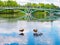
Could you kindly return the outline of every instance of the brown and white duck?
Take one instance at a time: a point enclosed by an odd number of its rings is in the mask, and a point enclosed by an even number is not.
[[[25,29],[22,29],[18,31],[22,32],[25,31],[23,30]]]
[[[34,31],[36,34],[37,30],[38,29],[33,29],[33,33]]]

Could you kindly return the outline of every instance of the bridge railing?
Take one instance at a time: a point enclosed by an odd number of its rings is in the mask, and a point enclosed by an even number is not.
[[[35,7],[29,6],[24,6],[12,7],[8,6],[6,7],[0,7],[1,8],[42,8],[44,7],[38,7],[40,6]],[[53,9],[55,8],[43,8],[45,9]]]
[[[45,10],[56,11],[60,11],[60,9],[56,9],[48,8],[50,9],[47,8],[37,7],[25,6],[21,6],[17,7],[0,7],[0,10],[5,9],[32,9],[41,10]]]

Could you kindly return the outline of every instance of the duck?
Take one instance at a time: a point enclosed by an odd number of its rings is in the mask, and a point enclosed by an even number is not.
[[[37,30],[37,29],[33,29],[33,30],[36,34]]]
[[[23,30],[25,29],[22,29],[18,31],[22,32],[25,31]]]
[[[37,29],[33,29],[34,34],[32,35],[37,36],[42,36],[44,34],[42,33],[38,33],[38,30]]]

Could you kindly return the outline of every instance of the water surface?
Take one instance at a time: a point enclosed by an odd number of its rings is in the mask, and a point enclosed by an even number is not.
[[[54,20],[56,21],[50,22],[51,21],[47,22],[46,21],[44,22],[37,22],[29,21],[31,22],[18,20],[12,19],[7,20],[9,19],[0,19],[0,45],[60,45],[60,21],[58,20]],[[35,36],[34,37],[33,32],[34,34],[33,29],[38,29],[38,33],[43,33],[43,35],[41,36]],[[24,35],[18,35],[20,34],[19,30],[22,29],[24,29],[24,33],[23,31]]]

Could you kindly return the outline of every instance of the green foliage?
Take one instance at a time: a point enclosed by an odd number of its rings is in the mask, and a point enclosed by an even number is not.
[[[0,0],[0,8],[1,6],[4,7],[2,6],[7,7],[5,6],[10,7],[16,7],[21,5],[17,4],[17,3],[18,2],[10,0],[6,1],[2,1]]]
[[[13,7],[20,6],[15,2],[17,1],[8,1],[7,0],[6,5],[11,7],[15,6]]]
[[[44,8],[51,8],[51,5],[50,4],[46,4],[45,3]]]
[[[40,10],[37,11],[33,13],[32,12],[33,17],[37,18],[38,19],[46,18],[48,15],[48,13],[43,11],[38,11]]]
[[[44,8],[44,3],[39,3],[38,6],[42,8]]]
[[[32,3],[28,3],[24,5],[24,6],[31,7],[36,7],[47,8],[54,8],[55,9],[60,7],[53,5],[55,4],[50,4],[38,3],[40,4]],[[18,4],[16,1],[10,0],[4,1],[0,0],[0,7],[16,7],[21,6],[23,5]]]
[[[0,0],[0,7],[4,6],[4,2],[3,2]]]
[[[47,8],[50,9],[48,8],[56,9],[60,7],[53,5],[55,4],[50,4],[38,3],[40,4],[32,3],[28,3],[26,4],[25,5],[25,6],[30,7],[37,7],[41,8],[39,7],[43,8]]]
[[[5,13],[0,14],[0,18],[16,18],[24,16],[25,14],[21,12],[17,13],[7,13],[3,14]]]
[[[8,14],[15,13],[19,13],[21,11],[17,10],[2,10],[1,12],[0,10],[0,14]]]

